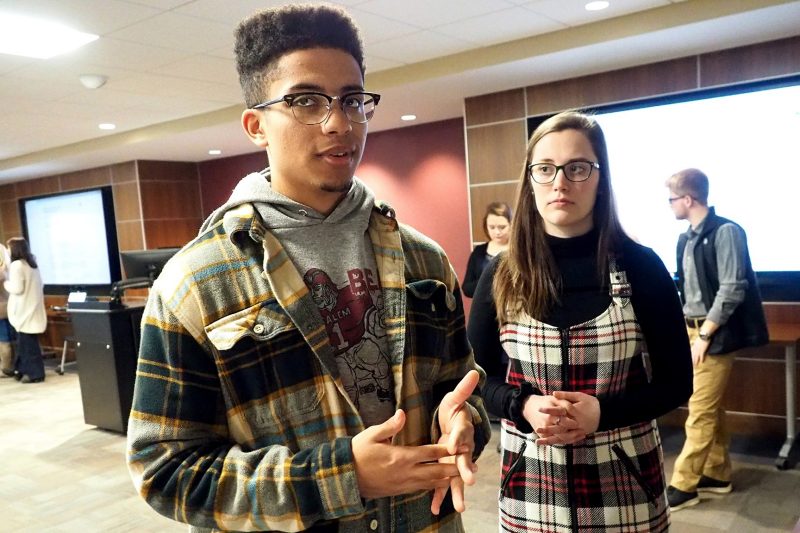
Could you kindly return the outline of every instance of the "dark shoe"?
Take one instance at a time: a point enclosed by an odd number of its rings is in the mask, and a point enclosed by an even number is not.
[[[700,502],[697,491],[688,492],[682,491],[670,485],[667,489],[667,498],[671,511],[677,511],[681,509],[693,506]]]
[[[32,383],[36,383],[43,382],[45,378],[37,378],[33,379],[28,376],[29,375],[23,375],[21,379],[21,383],[27,384]]]
[[[0,375],[0,378],[9,377],[13,377],[15,373],[14,370],[5,369],[1,369],[2,371],[2,375]]]
[[[697,493],[703,493],[726,494],[732,492],[732,483],[729,481],[722,481],[706,476],[702,476],[698,483],[697,488]]]
[[[19,372],[15,371],[13,376],[15,380],[19,381],[22,379],[22,375]]]

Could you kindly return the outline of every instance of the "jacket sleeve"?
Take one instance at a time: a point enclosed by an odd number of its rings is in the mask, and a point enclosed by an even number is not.
[[[633,292],[631,300],[643,334],[651,370],[651,379],[645,386],[628,390],[622,395],[600,399],[601,416],[598,430],[606,430],[654,419],[665,414],[686,402],[692,393],[692,370],[691,353],[680,301],[672,278],[657,255],[651,250],[631,244],[632,248],[639,248],[625,254],[625,266]]]
[[[127,462],[136,488],[149,505],[164,516],[199,527],[241,531],[271,530],[296,531],[307,529],[314,523],[364,512],[356,480],[349,437],[335,438],[318,446],[293,452],[287,447],[278,445],[246,450],[231,437],[220,380],[210,346],[205,344],[190,320],[170,307],[166,302],[191,298],[191,294],[176,294],[166,297],[153,290],[147,304],[142,324],[141,343],[133,403],[128,428]]]

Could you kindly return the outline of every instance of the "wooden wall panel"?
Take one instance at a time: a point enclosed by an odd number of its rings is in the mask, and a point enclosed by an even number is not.
[[[137,181],[137,161],[128,161],[130,162],[121,163],[109,166],[113,184],[133,181]]]
[[[800,36],[786,39],[726,50],[700,55],[700,79],[702,87],[708,87],[794,74],[800,72]]]
[[[588,107],[595,105],[625,101],[689,90],[697,87],[697,57],[690,57],[680,59],[608,72],[534,86],[527,88],[527,116],[533,116],[558,112],[566,109]]]
[[[515,180],[519,178],[521,170],[524,164],[527,136],[525,120],[479,127],[467,128],[467,136],[469,171],[469,180],[471,184]]]
[[[768,303],[764,305],[765,316],[766,316],[768,322],[783,323],[800,323],[800,303]]]
[[[21,224],[21,220],[19,214],[18,202],[16,198],[0,201],[0,217],[3,233],[3,243],[10,237],[22,235]]]
[[[470,199],[472,230],[472,242],[485,242],[487,238],[484,232],[483,225],[483,220],[488,204],[495,201],[503,201],[514,207],[517,192],[518,183],[508,183],[470,187]]]
[[[140,182],[142,209],[142,216],[145,221],[156,220],[190,218],[199,218],[201,214],[199,184],[196,180],[192,182],[146,181]]]
[[[139,195],[139,190],[138,183],[134,182],[126,182],[112,185],[113,198],[114,202],[115,216],[118,223],[124,221],[141,220],[142,216]]]
[[[117,222],[116,226],[118,243],[120,251],[137,250],[144,249],[144,238],[141,220],[134,220],[126,222]]]
[[[59,176],[53,176],[42,178],[29,180],[15,183],[16,198],[22,198],[43,195],[59,192],[60,190],[60,185]]]
[[[465,118],[467,126],[498,122],[525,117],[525,96],[523,88],[513,90],[467,98],[465,100]]]
[[[108,166],[78,171],[61,175],[59,176],[60,180],[60,189],[63,191],[86,189],[109,185],[111,182],[111,172]]]
[[[202,218],[198,217],[193,219],[169,220],[144,220],[144,227],[147,243],[147,248],[151,249],[167,247],[181,247],[196,236],[202,222]]]
[[[137,166],[138,176],[140,181],[181,181],[198,182],[198,175],[197,164],[184,162],[162,161],[150,161],[142,160],[137,162]]]

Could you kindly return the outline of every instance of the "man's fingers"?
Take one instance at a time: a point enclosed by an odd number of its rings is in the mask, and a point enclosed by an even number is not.
[[[439,487],[435,489],[433,495],[431,505],[431,510],[432,514],[437,515],[440,513],[442,503],[449,487],[449,481],[446,487]]]
[[[476,370],[470,370],[462,379],[454,389],[453,391],[448,394],[450,401],[457,406],[463,404],[472,394],[479,382],[480,376]]]
[[[450,483],[450,488],[453,505],[455,510],[460,513],[464,512],[465,508],[464,497],[464,483],[461,478],[453,478]]]
[[[368,428],[369,431],[372,431],[371,438],[374,442],[383,442],[391,440],[394,436],[401,431],[405,423],[406,419],[405,412],[399,408],[392,417],[380,424]]]
[[[456,458],[456,465],[458,469],[460,477],[464,484],[471,486],[476,482],[475,472],[477,471],[477,465],[471,460],[471,454],[466,453],[464,454],[459,454]]]

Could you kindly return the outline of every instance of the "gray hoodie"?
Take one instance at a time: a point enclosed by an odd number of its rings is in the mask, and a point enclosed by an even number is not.
[[[375,201],[373,193],[355,176],[350,190],[332,212],[326,216],[273,190],[269,181],[269,169],[246,176],[237,184],[229,200],[204,222],[201,232],[220,219],[226,211],[243,203],[253,203],[265,226],[279,240],[311,292],[326,326],[331,344],[337,351],[337,361],[344,386],[367,426],[384,422],[395,413],[391,364],[386,344],[382,294],[374,253],[367,231]]]

